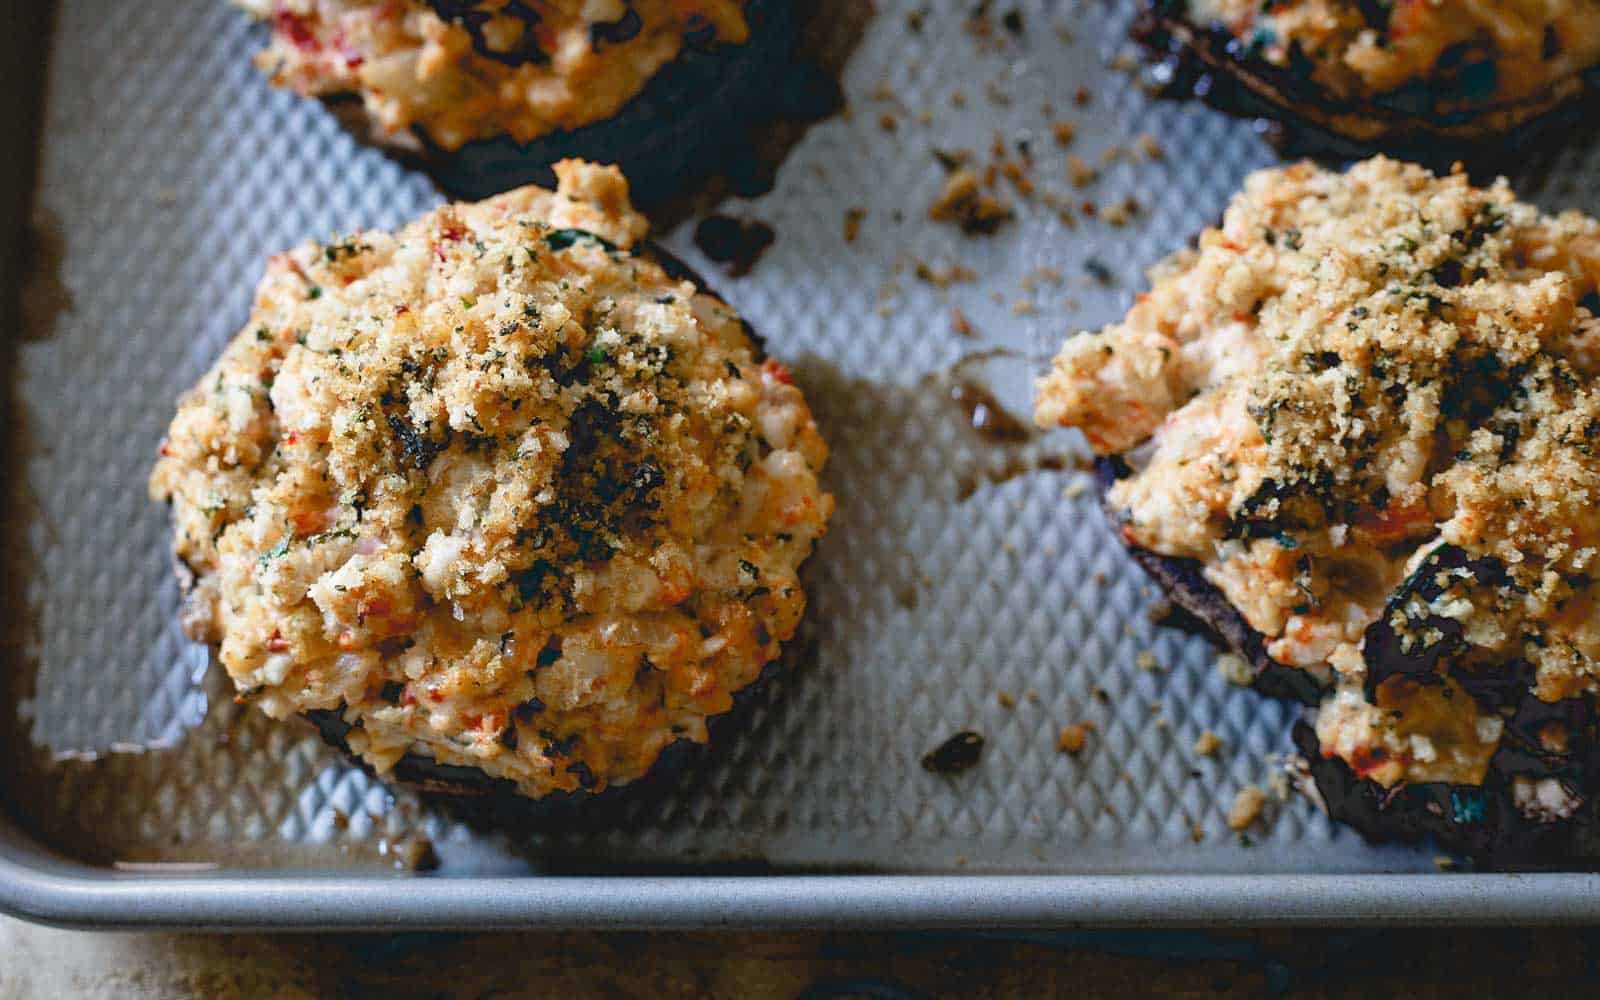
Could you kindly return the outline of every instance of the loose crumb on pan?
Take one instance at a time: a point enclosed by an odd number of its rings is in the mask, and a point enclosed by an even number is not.
[[[966,315],[959,307],[951,307],[951,322],[952,328],[959,336],[971,338],[976,335],[975,329]]]
[[[1165,155],[1164,149],[1157,138],[1149,133],[1142,133],[1135,141],[1136,148],[1147,160],[1156,161],[1164,159]]]
[[[950,173],[940,191],[929,207],[929,217],[935,221],[954,222],[967,234],[991,235],[1015,217],[1012,208],[988,189],[977,171],[969,167],[959,167]]]
[[[1230,830],[1237,832],[1243,832],[1259,820],[1267,802],[1266,792],[1254,785],[1247,785],[1240,788],[1236,794],[1227,817],[1227,824]]]
[[[860,233],[861,226],[868,214],[867,208],[853,207],[846,210],[844,214],[843,232],[845,243],[855,243]]]
[[[1017,698],[1010,692],[1005,690],[1001,690],[996,693],[996,700],[1000,707],[1009,710],[1014,709],[1017,704]]]
[[[1223,742],[1219,736],[1208,728],[1198,736],[1193,746],[1193,751],[1197,756],[1208,757],[1214,756],[1223,746]]]
[[[1057,747],[1058,751],[1073,755],[1080,753],[1086,746],[1090,733],[1094,728],[1094,722],[1081,722],[1063,726],[1058,734]]]
[[[1084,188],[1099,180],[1099,171],[1078,155],[1070,155],[1067,160],[1067,174],[1072,185],[1076,188]]]
[[[1253,684],[1254,676],[1250,666],[1243,656],[1231,652],[1220,653],[1216,662],[1216,669],[1220,676],[1229,683],[1234,685],[1248,687]]]

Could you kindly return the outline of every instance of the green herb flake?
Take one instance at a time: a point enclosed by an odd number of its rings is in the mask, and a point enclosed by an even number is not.
[[[263,567],[267,566],[270,562],[286,554],[291,543],[291,537],[286,535],[258,558],[258,563]]]

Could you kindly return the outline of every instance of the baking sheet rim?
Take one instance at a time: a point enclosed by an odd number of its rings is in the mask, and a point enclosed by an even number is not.
[[[1579,924],[1600,921],[1600,874],[1259,875],[813,875],[685,877],[531,877],[503,878],[257,876],[157,877],[116,874],[56,860],[15,843],[16,829],[0,822],[0,910],[23,919],[74,929],[274,930],[632,929],[976,927],[1325,925],[1358,921],[1364,925]]]

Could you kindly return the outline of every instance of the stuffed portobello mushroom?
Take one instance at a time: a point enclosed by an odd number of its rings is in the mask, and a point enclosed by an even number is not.
[[[255,61],[274,84],[326,100],[357,135],[426,170],[453,197],[476,199],[528,183],[549,183],[549,164],[568,155],[619,164],[629,176],[636,201],[659,200],[694,175],[718,168],[747,120],[772,103],[794,39],[792,0],[233,0],[270,26],[270,42]]]
[[[1600,776],[1596,710],[1600,674],[1600,296],[1600,223],[1572,212],[1553,217],[1515,200],[1503,181],[1489,188],[1378,157],[1338,174],[1305,164],[1253,174],[1218,226],[1152,272],[1152,286],[1119,324],[1068,340],[1038,390],[1039,423],[1080,427],[1102,460],[1104,500],[1125,542],[1177,601],[1209,622],[1278,693],[1314,694],[1318,708],[1296,735],[1329,813],[1374,836],[1436,834],[1448,845],[1502,864],[1594,855]]]
[[[1135,36],[1165,61],[1163,71],[1171,88],[1202,95],[1211,103],[1231,112],[1278,119],[1288,127],[1291,143],[1309,151],[1345,154],[1381,150],[1445,164],[1458,155],[1503,152],[1506,141],[1525,139],[1550,126],[1558,109],[1571,108],[1600,89],[1600,3],[1595,0],[1521,0],[1501,3],[1476,0],[1295,0],[1266,4],[1248,0],[1152,0],[1136,24]]]
[[[151,495],[172,505],[186,632],[214,645],[241,698],[277,719],[306,713],[373,771],[435,791],[472,795],[514,791],[523,800],[583,799],[642,778],[674,743],[705,743],[709,725],[755,684],[795,632],[806,602],[797,571],[827,527],[834,500],[817,483],[827,452],[804,399],[782,364],[766,359],[737,314],[641,241],[646,227],[617,168],[562,161],[557,191],[525,187],[480,203],[445,205],[395,234],[369,231],[271,258],[248,323],[178,407],[151,478]]]

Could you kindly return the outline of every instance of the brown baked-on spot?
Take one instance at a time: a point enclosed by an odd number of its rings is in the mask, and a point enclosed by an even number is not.
[[[969,426],[982,436],[993,441],[1012,443],[1022,443],[1033,439],[1032,429],[1004,408],[989,389],[969,379],[959,378],[950,385],[949,398],[964,415]]]

